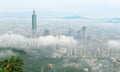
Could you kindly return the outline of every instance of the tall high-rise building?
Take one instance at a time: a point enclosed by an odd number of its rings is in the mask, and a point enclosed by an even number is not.
[[[71,27],[68,29],[68,36],[72,36],[73,31]]]
[[[47,28],[44,32],[45,37],[46,36],[50,34],[48,29]]]
[[[81,30],[78,30],[77,33],[77,39],[81,39]]]
[[[35,13],[35,10],[33,10],[32,19],[32,36],[34,39],[37,35],[37,21],[36,17],[37,17]]]
[[[87,38],[87,32],[86,34],[87,30],[86,32],[86,27],[83,26],[82,29],[82,38],[85,39]]]

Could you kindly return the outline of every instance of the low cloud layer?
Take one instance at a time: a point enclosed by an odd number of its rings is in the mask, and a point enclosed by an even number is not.
[[[72,47],[76,46],[77,42],[74,38],[70,37],[67,37],[63,35],[61,36],[51,36],[53,35],[47,36],[41,36],[37,38],[33,39],[34,38],[28,38],[18,34],[4,34],[0,36],[0,47],[8,47],[23,48],[40,48],[42,46],[43,47],[48,46],[46,47],[51,46],[56,46],[56,45],[60,47]]]
[[[3,51],[5,50],[1,51],[0,52],[0,58],[13,55],[15,55],[17,54],[13,52],[10,50]]]
[[[120,40],[109,40],[108,42],[108,46],[111,48],[120,49]]]

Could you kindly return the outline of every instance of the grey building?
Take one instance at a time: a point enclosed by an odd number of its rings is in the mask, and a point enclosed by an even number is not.
[[[49,30],[50,29],[46,29],[44,32],[45,37],[46,36],[50,35]]]
[[[85,26],[83,26],[82,29],[82,37],[83,39],[87,39],[87,31]]]

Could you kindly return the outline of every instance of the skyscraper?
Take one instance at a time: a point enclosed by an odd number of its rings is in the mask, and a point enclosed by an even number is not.
[[[35,13],[35,10],[33,10],[32,19],[32,36],[34,39],[37,35],[37,22],[36,17],[37,17]]]
[[[84,25],[82,28],[82,38],[85,39],[87,38],[86,27]]]
[[[46,29],[44,32],[45,37],[46,36],[50,34],[49,31],[49,29]]]
[[[81,32],[80,28],[77,32],[77,39],[80,39],[81,37]]]
[[[73,31],[71,27],[68,29],[68,36],[72,36]]]

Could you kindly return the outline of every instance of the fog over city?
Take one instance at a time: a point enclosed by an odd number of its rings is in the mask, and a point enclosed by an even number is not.
[[[120,72],[120,8],[120,0],[0,0],[0,72]]]
[[[119,68],[114,67],[116,66],[119,66],[120,50],[120,24],[118,20],[103,20],[83,19],[38,19],[37,22],[37,30],[36,37],[32,37],[32,32],[31,19],[27,18],[1,18],[0,21],[0,30],[1,28],[0,35],[0,58],[3,58],[8,57],[14,55],[22,56],[25,60],[33,61],[33,63],[31,63],[36,65],[36,67],[32,66],[28,67],[28,62],[26,62],[25,67],[25,71],[33,72],[34,69],[38,72],[40,70],[35,68],[40,66],[39,65],[35,63],[42,63],[38,61],[43,57],[44,58],[48,58],[48,62],[50,58],[57,59],[61,58],[63,61],[62,67],[71,67],[75,65],[75,68],[83,68],[82,70],[86,69],[86,67],[88,71],[95,72],[108,72],[106,71],[113,72],[119,72]],[[71,59],[77,59],[80,61],[68,61]],[[111,63],[109,62],[113,61],[113,63],[115,59],[117,64]]]
[[[30,20],[32,19],[22,19],[17,18],[11,19],[7,18],[9,19],[1,19],[0,22],[1,20],[0,26],[1,30],[0,41],[0,47],[15,47],[26,48],[30,48],[33,42],[34,44],[34,41],[37,47],[51,45],[55,45],[57,44],[61,46],[68,47],[68,46],[71,47],[71,45],[74,46],[78,44],[80,40],[76,37],[78,36],[77,30],[82,30],[82,27],[85,26],[87,27],[87,36],[91,38],[91,39],[98,40],[102,41],[102,39],[106,39],[106,41],[108,45],[111,48],[115,48],[119,49],[120,48],[119,43],[119,32],[120,34],[119,25],[120,27],[119,23],[112,23],[99,20],[97,21],[80,19],[76,20],[63,19],[49,20],[46,19],[38,20],[38,35],[36,39],[31,38],[31,27]],[[73,30],[73,34],[70,36],[68,35],[69,31],[69,28],[72,28]],[[49,35],[45,36],[44,33],[45,30],[49,30]],[[75,48],[79,47],[80,46],[76,46]]]

